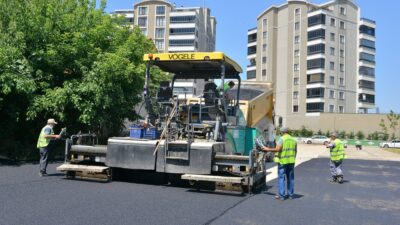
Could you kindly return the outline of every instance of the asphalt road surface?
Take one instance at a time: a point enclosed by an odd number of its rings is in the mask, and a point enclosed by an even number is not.
[[[302,224],[307,225],[318,224],[353,224],[372,225],[376,224],[393,225],[400,225],[400,162],[355,160],[350,159],[344,162],[345,183],[340,185],[328,183],[329,174],[328,159],[318,158],[303,163],[295,168],[295,191],[298,197],[293,200],[279,201],[275,200],[276,180],[268,182],[267,189],[258,194],[244,196],[220,193],[198,192],[185,187],[178,187],[128,181],[116,181],[109,183],[72,180],[65,179],[63,175],[54,171],[57,164],[50,164],[47,172],[54,173],[47,177],[38,177],[38,165],[0,166],[0,225],[50,225],[133,224],[180,224],[184,225],[217,224],[280,224],[285,225]]]

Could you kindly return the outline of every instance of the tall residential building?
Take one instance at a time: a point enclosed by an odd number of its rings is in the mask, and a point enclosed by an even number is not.
[[[248,58],[250,62],[247,68],[247,77],[254,80],[271,82],[274,88],[275,96],[275,107],[276,115],[286,118],[292,115],[318,116],[322,113],[366,113],[375,106],[375,22],[367,19],[360,19],[360,8],[352,0],[333,0],[323,4],[314,4],[304,0],[290,0],[279,6],[271,6],[258,16],[256,28],[248,30]]]
[[[209,8],[199,7],[178,7],[166,0],[143,0],[135,3],[133,11],[133,25],[138,26],[145,35],[154,41],[156,47],[159,52],[210,52],[215,51],[216,35],[216,21],[215,17],[211,16],[211,12]],[[204,82],[193,80],[178,80],[175,84],[174,92],[181,97],[185,96],[190,97],[203,93]]]
[[[125,18],[125,22],[129,27],[133,28],[134,17],[134,13],[133,9],[118,9],[120,10],[116,10],[110,14],[118,16],[123,16]]]

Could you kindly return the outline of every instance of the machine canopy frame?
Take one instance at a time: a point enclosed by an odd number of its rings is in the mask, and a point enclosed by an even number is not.
[[[240,80],[239,74],[242,73],[242,68],[234,61],[223,53],[221,52],[178,52],[180,53],[175,53],[145,54],[143,58],[144,61],[152,64],[158,67],[163,71],[175,74],[175,79],[221,79],[221,64],[223,64],[225,68],[225,79],[236,79]]]

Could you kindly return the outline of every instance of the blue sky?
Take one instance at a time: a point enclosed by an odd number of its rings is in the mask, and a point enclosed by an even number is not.
[[[381,113],[393,110],[398,113],[400,113],[400,73],[395,67],[400,65],[400,27],[398,18],[400,6],[400,0],[387,0],[383,1],[369,0],[357,0],[356,3],[361,7],[361,16],[377,21],[376,38],[377,36],[376,46],[377,50],[376,61],[376,104],[379,108]],[[271,5],[279,5],[286,2],[286,0],[181,0],[169,0],[179,6],[205,6],[211,9],[212,15],[217,18],[217,39],[216,50],[224,52],[234,59],[245,69],[248,63],[247,56],[247,30],[256,26],[256,19],[259,14]],[[106,12],[110,12],[117,9],[133,8],[134,0],[108,0]],[[322,3],[328,1],[318,0],[312,0],[313,3]]]

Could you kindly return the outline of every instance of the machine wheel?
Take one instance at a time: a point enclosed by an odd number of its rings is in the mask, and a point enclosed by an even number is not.
[[[390,147],[386,144],[382,147],[384,148],[388,148]]]
[[[323,145],[325,145],[329,142],[326,141],[324,141]]]
[[[313,143],[309,140],[308,139],[307,144],[311,144]]]

